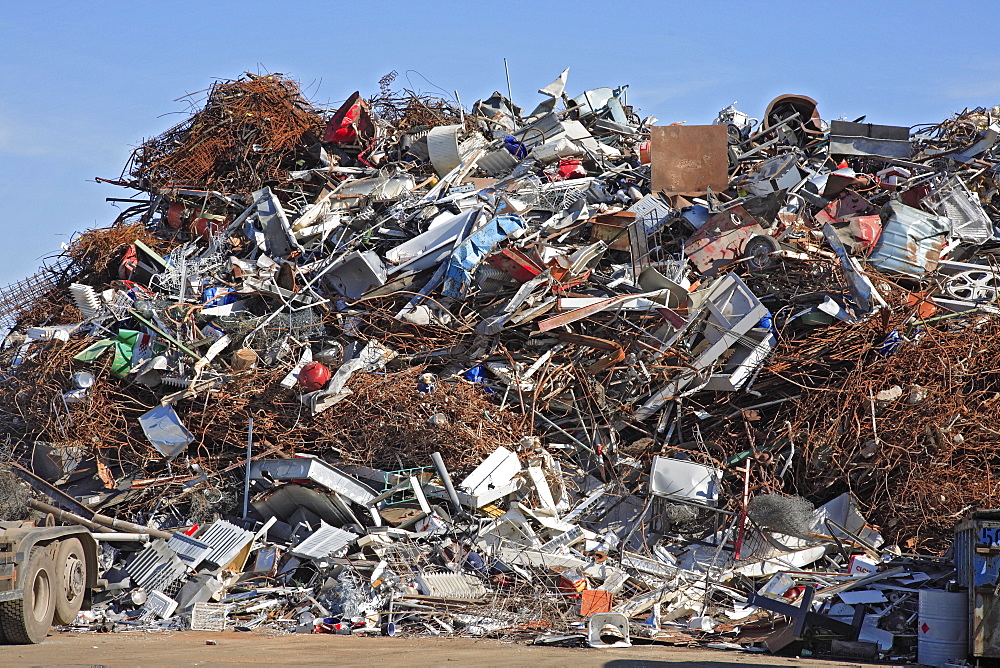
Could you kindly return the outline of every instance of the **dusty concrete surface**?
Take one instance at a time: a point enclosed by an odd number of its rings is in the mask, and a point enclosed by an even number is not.
[[[259,665],[456,667],[529,666],[535,668],[565,666],[576,668],[661,668],[671,666],[699,668],[720,668],[745,665],[786,667],[799,666],[831,668],[860,665],[856,663],[780,657],[713,650],[652,646],[602,650],[591,649],[539,647],[463,638],[373,638],[321,635],[295,635],[271,637],[265,633],[185,632],[164,634],[134,633],[104,634],[54,633],[43,644],[32,646],[0,646],[0,666],[109,666]],[[205,640],[215,640],[217,645],[207,645]]]

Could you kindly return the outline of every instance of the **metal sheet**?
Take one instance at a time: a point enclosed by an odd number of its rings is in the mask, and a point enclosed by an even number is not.
[[[692,462],[663,457],[654,456],[650,473],[650,493],[658,496],[678,498],[714,506],[718,501],[719,485],[723,471]]]
[[[704,194],[710,186],[713,191],[720,192],[729,188],[728,167],[728,137],[726,125],[707,125],[703,126],[658,126],[651,128],[652,191],[657,192],[662,191],[668,194]]]
[[[994,233],[993,223],[980,204],[978,196],[971,192],[957,175],[931,192],[923,199],[922,204],[933,212],[952,220],[954,235],[965,241],[976,243],[983,243],[992,237]]]
[[[908,127],[878,125],[867,123],[857,123],[833,120],[830,127],[830,155],[847,155],[876,156],[908,160],[911,155]]]
[[[212,550],[212,546],[203,542],[181,533],[174,533],[168,541],[167,545],[185,562],[192,568],[196,568]]]
[[[942,251],[952,227],[951,221],[945,217],[932,214],[895,202],[890,202],[882,208],[883,231],[868,261],[880,270],[900,273],[920,277],[936,269]]]

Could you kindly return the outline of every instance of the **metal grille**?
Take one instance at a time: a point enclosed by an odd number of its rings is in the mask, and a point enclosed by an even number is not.
[[[60,277],[73,261],[68,258],[61,257],[50,266],[43,266],[34,275],[8,285],[0,290],[0,331],[5,335],[16,323],[21,314],[42,299],[57,286]]]

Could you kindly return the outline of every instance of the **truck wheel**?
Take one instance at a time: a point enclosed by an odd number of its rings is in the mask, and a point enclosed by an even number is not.
[[[13,644],[32,644],[41,642],[49,632],[54,611],[55,568],[52,560],[44,547],[33,547],[29,555],[24,580],[23,599],[0,603],[0,625],[7,642]]]
[[[72,623],[81,609],[84,597],[86,584],[86,564],[83,547],[79,539],[74,537],[66,539],[60,542],[56,553],[55,564],[55,579],[53,595],[55,602],[55,609],[53,623],[58,624],[68,624]]]

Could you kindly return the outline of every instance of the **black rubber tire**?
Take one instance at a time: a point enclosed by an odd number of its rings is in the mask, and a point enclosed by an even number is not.
[[[55,607],[54,597],[55,567],[45,547],[33,547],[29,555],[24,580],[24,598],[0,603],[0,626],[8,644],[34,644],[42,642],[49,632]]]
[[[56,552],[55,565],[55,580],[53,594],[55,604],[53,624],[69,624],[74,621],[82,606],[86,590],[86,563],[84,550],[81,542],[76,536],[61,541]]]

